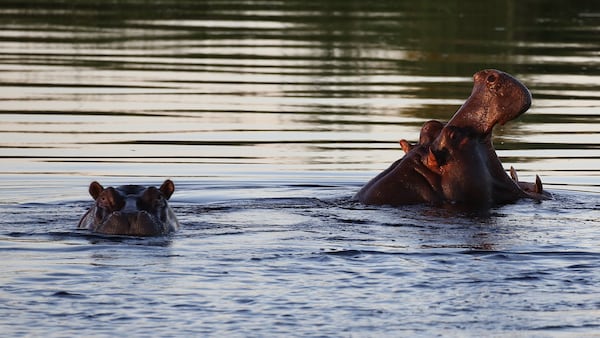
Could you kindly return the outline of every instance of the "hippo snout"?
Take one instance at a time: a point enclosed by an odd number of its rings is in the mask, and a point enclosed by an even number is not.
[[[101,233],[108,234],[122,235],[145,236],[159,235],[165,232],[162,226],[156,222],[154,218],[147,211],[127,212],[116,211],[109,215],[105,222],[96,228],[96,231]]]

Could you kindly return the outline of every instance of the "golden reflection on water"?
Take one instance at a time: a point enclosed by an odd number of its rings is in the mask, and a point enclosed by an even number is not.
[[[498,68],[512,73],[529,85],[534,97],[533,107],[522,118],[496,130],[496,148],[506,167],[514,165],[526,179],[540,172],[548,186],[600,192],[598,165],[600,143],[598,114],[600,91],[593,17],[577,14],[577,24],[565,19],[572,8],[541,13],[533,3],[526,14],[511,6],[485,14],[488,20],[481,20],[474,7],[451,3],[443,15],[426,6],[406,8],[386,2],[372,8],[341,7],[336,10],[307,8],[294,3],[284,10],[266,9],[250,2],[236,10],[224,5],[211,10],[170,8],[177,16],[147,9],[130,18],[126,12],[105,12],[96,19],[94,9],[32,9],[38,15],[32,18],[13,8],[0,8],[0,18],[12,18],[0,34],[0,155],[4,159],[0,176],[29,175],[49,181],[72,176],[83,181],[103,176],[137,178],[168,176],[192,181],[204,177],[226,180],[245,172],[277,179],[290,176],[299,180],[321,173],[326,181],[344,172],[343,181],[359,185],[402,155],[397,142],[401,137],[416,142],[421,124],[430,119],[447,120],[470,93],[473,73],[484,68]],[[56,20],[76,12],[85,14],[87,19]],[[470,20],[446,21],[453,10]],[[550,20],[555,26],[539,25]]]

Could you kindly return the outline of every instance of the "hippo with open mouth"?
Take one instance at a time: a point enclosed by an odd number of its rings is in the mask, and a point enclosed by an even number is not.
[[[474,86],[470,96],[446,125],[438,121],[428,121],[423,125],[418,143],[413,145],[403,139],[399,142],[406,154],[381,173],[371,180],[355,195],[354,199],[366,204],[385,205],[400,205],[425,203],[436,205],[451,204],[476,209],[485,209],[493,206],[514,202],[522,198],[530,198],[536,200],[548,199],[552,196],[542,188],[541,180],[537,178],[535,183],[519,182],[515,170],[511,168],[511,178],[507,175],[494,149],[491,138],[494,125],[505,123],[516,118],[528,110],[531,104],[531,95],[528,89],[519,81],[510,75],[497,70],[490,69],[480,71],[474,75]]]
[[[86,212],[79,222],[78,228],[87,229],[93,232],[110,235],[151,236],[165,235],[178,230],[179,226],[178,220],[167,202],[175,190],[174,182],[166,179],[159,189],[153,186],[148,187],[137,185],[127,185],[105,188],[98,182],[92,182],[89,187],[89,192],[95,201],[94,205]]]

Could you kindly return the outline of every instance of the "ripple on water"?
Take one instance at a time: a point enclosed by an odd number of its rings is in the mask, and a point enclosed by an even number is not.
[[[187,2],[175,1],[143,2],[126,0],[117,2],[77,2],[46,4],[39,1],[0,2],[0,65],[0,215],[0,249],[3,257],[0,278],[0,326],[5,336],[425,336],[590,335],[598,331],[600,198],[598,179],[598,124],[597,11],[591,3],[494,2],[460,1],[430,2],[285,1],[277,2],[219,1]],[[538,173],[556,200],[534,203],[527,201],[494,209],[487,215],[470,215],[420,206],[399,208],[365,206],[348,201],[361,185],[402,155],[396,140],[417,141],[421,125],[430,118],[446,122],[472,89],[471,73],[493,67],[513,73],[532,90],[533,107],[522,117],[494,131],[494,144],[505,167],[515,166],[523,180],[532,181]],[[91,201],[86,190],[92,179],[107,184],[159,184],[168,176],[178,185],[171,203],[184,228],[170,236],[153,238],[105,237],[74,228]]]

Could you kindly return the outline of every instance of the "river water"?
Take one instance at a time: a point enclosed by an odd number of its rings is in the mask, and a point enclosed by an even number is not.
[[[388,1],[132,1],[27,1],[0,2],[0,252],[0,328],[5,336],[583,336],[600,332],[600,5],[593,1],[543,3],[536,1],[434,1],[423,3]],[[493,209],[489,215],[469,216],[422,206],[399,208],[363,206],[349,199],[363,184],[402,155],[398,139],[417,140],[420,127],[428,119],[448,120],[470,93],[473,73],[486,68],[502,69],[523,81],[533,93],[533,106],[521,118],[495,130],[494,143],[505,167],[515,166],[523,180],[532,181],[537,173],[556,199],[539,203],[525,201]],[[131,183],[158,185],[168,177],[177,185],[171,203],[183,227],[173,236],[147,239],[99,236],[75,229],[79,219],[92,202],[86,190],[93,179],[107,186]]]

